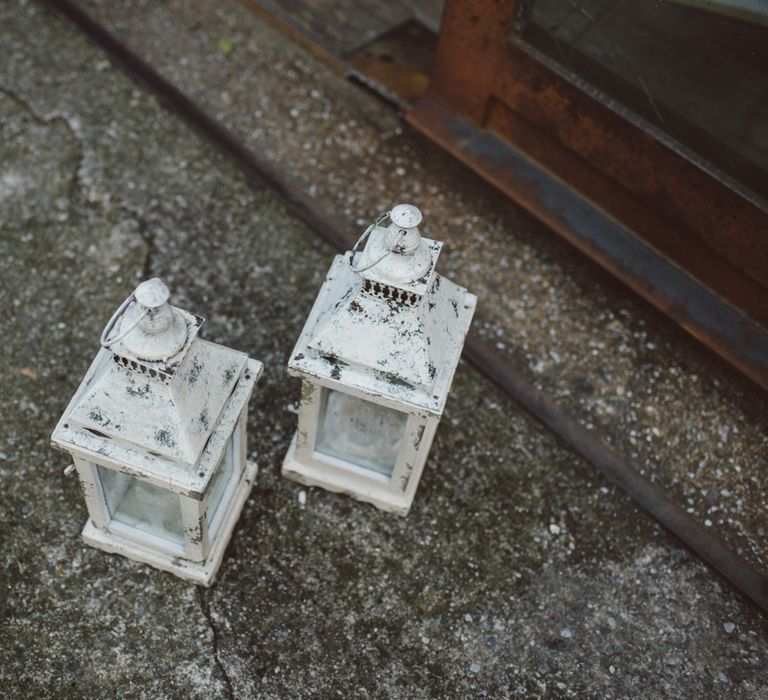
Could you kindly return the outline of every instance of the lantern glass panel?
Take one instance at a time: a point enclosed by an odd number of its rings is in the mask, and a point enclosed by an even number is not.
[[[208,488],[209,490],[208,511],[209,533],[213,536],[219,524],[221,514],[218,512],[226,494],[230,491],[229,486],[234,483],[235,467],[235,440],[239,440],[239,427],[228,443],[225,453],[217,466]]]
[[[408,417],[405,413],[338,391],[324,388],[321,399],[320,416],[315,450],[319,452],[366,468],[388,477],[392,474],[401,445]]]
[[[109,513],[112,519],[146,533],[160,537],[178,544],[184,544],[184,538],[179,495],[117,471],[97,465],[99,477]]]

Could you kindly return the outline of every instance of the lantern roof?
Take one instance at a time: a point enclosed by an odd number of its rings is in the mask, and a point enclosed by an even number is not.
[[[122,310],[117,336],[98,352],[84,379],[52,435],[53,446],[91,456],[92,461],[114,467],[172,490],[195,496],[202,495],[209,479],[262,370],[262,365],[241,352],[201,339],[197,334],[204,319],[167,304],[158,286],[145,295],[140,286]],[[175,350],[170,356],[161,356]]]
[[[421,295],[405,285],[375,281],[368,272],[356,273],[357,259],[336,256],[289,361],[289,373],[311,380],[321,380],[328,386],[351,387],[374,398],[383,398],[391,403],[407,405],[411,410],[434,415],[441,415],[476,304],[476,297],[465,289],[436,273],[432,263],[426,279],[419,282]],[[427,239],[420,239],[432,251],[438,252]]]

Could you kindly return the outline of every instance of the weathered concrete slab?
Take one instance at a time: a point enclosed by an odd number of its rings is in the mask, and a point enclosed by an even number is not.
[[[77,0],[133,50],[238,135],[256,153],[356,232],[395,200],[412,200],[425,210],[425,235],[446,241],[440,271],[479,295],[475,328],[527,367],[532,378],[589,426],[593,426],[649,477],[662,485],[697,518],[717,530],[731,546],[762,569],[768,569],[768,516],[765,471],[768,442],[766,396],[668,321],[455,162],[401,126],[396,114],[345,80],[235,0],[212,3],[182,0],[145,2]],[[233,48],[226,56],[217,48],[221,37],[230,40]]]
[[[30,3],[19,0],[0,5],[0,260],[0,319],[3,429],[0,433],[0,686],[9,697],[439,697],[762,697],[768,681],[765,622],[747,605],[474,372],[462,366],[410,517],[402,520],[333,494],[310,490],[302,507],[297,486],[277,476],[294,424],[298,385],[285,377],[284,364],[332,256],[269,192],[253,190],[236,169],[112,67],[72,29]],[[251,417],[251,454],[263,467],[213,590],[202,592],[164,573],[84,547],[78,535],[86,516],[75,481],[62,476],[65,458],[47,447],[51,429],[92,358],[105,320],[139,278],[163,276],[180,305],[208,316],[203,336],[248,352],[268,364]]]

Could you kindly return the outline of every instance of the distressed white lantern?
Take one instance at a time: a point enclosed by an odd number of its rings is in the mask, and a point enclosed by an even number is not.
[[[257,465],[246,459],[246,424],[249,398],[262,371],[262,364],[237,351],[199,338],[203,318],[170,305],[168,288],[157,278],[141,283],[117,311],[102,335],[102,346],[53,433],[52,446],[72,454],[90,517],[82,532],[86,544],[142,562],[205,586],[215,579],[225,548],[256,477]]]
[[[289,361],[289,373],[303,379],[297,430],[283,464],[282,473],[289,479],[349,495],[385,510],[406,515],[410,508],[442,413],[476,304],[476,296],[436,273],[435,267],[442,243],[420,237],[421,212],[412,205],[401,204],[381,216],[369,227],[348,256],[336,256]],[[364,251],[357,252],[358,244],[368,238]],[[381,225],[388,216],[391,222],[385,227]]]

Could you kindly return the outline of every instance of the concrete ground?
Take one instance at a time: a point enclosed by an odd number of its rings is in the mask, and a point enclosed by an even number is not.
[[[269,191],[257,189],[227,160],[116,69],[71,27],[30,1],[10,0],[0,6],[0,295],[4,429],[0,433],[0,565],[0,686],[8,697],[391,697],[768,698],[768,628],[763,617],[476,372],[462,364],[411,514],[403,520],[334,494],[301,488],[279,478],[279,467],[294,426],[298,387],[283,368],[333,254]],[[764,399],[751,386],[473,177],[400,127],[397,118],[234,3],[148,3],[93,3],[92,8],[231,127],[248,135],[250,145],[355,224],[403,197],[424,205],[430,234],[449,241],[442,271],[482,296],[476,327],[527,362],[540,384],[598,429],[757,563],[764,563]],[[103,323],[138,281],[154,274],[169,283],[175,304],[207,316],[203,336],[248,352],[268,366],[252,403],[248,449],[262,467],[213,589],[203,591],[156,570],[84,547],[78,536],[86,515],[76,480],[62,475],[68,460],[48,448],[49,434],[95,353]],[[221,37],[233,36],[235,49],[225,55],[217,46]]]
[[[443,273],[477,293],[479,301],[474,329],[528,369],[530,378],[625,455],[637,468],[672,493],[692,514],[718,531],[731,547],[763,569],[768,569],[768,485],[766,475],[768,397],[685,333],[472,174],[402,124],[397,114],[305,51],[250,10],[247,1],[152,0],[76,1],[156,70],[230,129],[260,158],[356,234],[380,212],[399,200],[414,201],[425,211],[425,233],[447,242],[440,261]],[[230,51],[220,51],[222,38]]]

